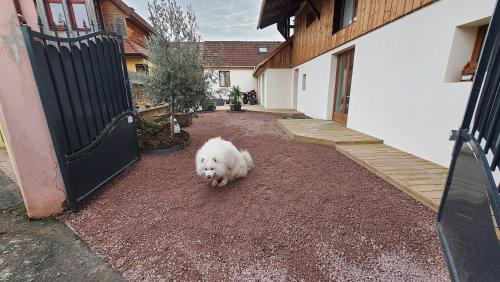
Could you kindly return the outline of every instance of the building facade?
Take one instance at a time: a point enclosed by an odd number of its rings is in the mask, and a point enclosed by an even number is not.
[[[36,0],[35,2],[41,28],[44,33],[59,36],[76,36],[103,29],[116,32],[124,38],[124,45],[126,57],[127,69],[131,72],[138,72],[147,73],[149,68],[148,55],[146,41],[148,36],[154,32],[153,27],[130,7],[121,0]]]
[[[433,1],[389,0],[383,1],[355,0],[288,1],[287,9],[281,7],[283,15],[276,17],[274,1],[264,0],[259,21],[260,29],[276,22],[281,32],[286,28],[293,28],[293,35],[280,47],[281,51],[261,62],[254,73],[269,101],[277,101],[315,118],[343,122],[348,127],[384,140],[389,145],[442,165],[449,166],[452,143],[448,139],[450,131],[458,127],[467,101],[485,32],[495,5],[495,0],[445,0]],[[288,25],[278,22],[284,17],[293,17],[294,25]],[[286,85],[282,91],[276,91],[281,85]]]
[[[239,86],[243,92],[248,92],[252,90],[258,91],[257,86],[257,78],[254,77],[253,74],[258,63],[271,54],[282,42],[252,41],[206,41],[202,43],[202,51],[204,63],[204,68],[206,73],[210,72],[215,77],[214,82],[211,86],[211,89],[221,94],[223,99],[228,99],[228,92],[231,86]]]
[[[112,30],[120,34],[124,39],[124,45],[126,58],[127,68],[129,72],[133,72],[148,73],[148,71],[150,64],[148,60],[147,37],[154,32],[154,28],[144,19],[136,13],[134,9],[130,7],[121,0],[100,0],[100,4],[103,21],[106,30]]]

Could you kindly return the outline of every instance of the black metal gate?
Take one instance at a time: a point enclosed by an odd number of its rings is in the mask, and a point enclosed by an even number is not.
[[[56,37],[32,31],[29,27],[23,25],[22,30],[47,121],[66,188],[70,207],[75,209],[82,200],[88,197],[140,158],[135,125],[133,118],[134,110],[132,102],[124,54],[123,41],[119,35],[111,32],[101,31],[73,38]]]
[[[500,220],[500,204],[499,189],[493,176],[494,172],[499,174],[500,146],[500,96],[499,92],[500,82],[500,8],[497,4],[484,45],[462,125],[454,134],[456,141],[447,181],[438,216],[437,228],[447,261],[452,279],[456,281],[498,281],[500,277],[500,231],[498,227]]]

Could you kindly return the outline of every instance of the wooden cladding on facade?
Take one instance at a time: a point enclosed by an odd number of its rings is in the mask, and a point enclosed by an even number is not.
[[[128,38],[138,44],[144,46],[146,46],[146,41],[147,34],[142,30],[135,25],[129,20],[128,19],[126,20],[127,26],[127,30]]]
[[[293,48],[293,36],[284,42],[263,61],[258,67],[254,74],[257,78],[265,69],[270,68],[290,68],[293,66],[291,61]]]
[[[312,9],[306,5],[297,14],[295,20],[295,28],[293,37],[293,41],[289,46],[290,51],[286,50],[281,50],[262,64],[254,74],[258,75],[266,68],[283,68],[287,67],[286,65],[296,66],[346,43],[414,11],[438,0],[358,0],[357,5],[356,19],[351,24],[335,33],[333,32],[334,2],[341,2],[333,0],[310,0],[313,5],[320,11],[320,18],[318,18],[306,26],[308,13]]]
[[[115,31],[119,33],[121,32],[126,34],[120,34],[124,37],[127,37],[126,30],[126,16],[121,9],[118,8],[115,4],[110,1],[101,1],[101,9],[106,29]]]

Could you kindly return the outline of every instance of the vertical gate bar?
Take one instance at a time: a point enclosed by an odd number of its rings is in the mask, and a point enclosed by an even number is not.
[[[90,63],[91,69],[91,73],[93,78],[95,90],[96,90],[97,100],[98,104],[100,104],[99,93],[98,89],[97,80],[94,67],[93,68],[94,63],[92,58],[90,46],[90,41],[91,43],[90,37],[87,42],[88,42],[89,56]],[[101,118],[102,123],[102,127],[104,128],[106,124],[104,114],[102,110],[102,107],[99,106],[99,111]],[[107,102],[105,98],[106,97],[103,97],[105,102],[106,108],[108,108],[107,106]],[[96,47],[97,49],[97,44]]]
[[[467,128],[470,128],[470,123],[475,111],[476,115],[473,122],[471,134],[474,135],[474,133],[477,129],[480,121],[480,116],[483,111],[483,107],[486,99],[485,95],[480,95],[484,93],[483,85],[489,81],[492,73],[489,64],[493,56],[482,56],[483,53],[488,54],[494,54],[498,55],[498,48],[499,42],[496,41],[493,35],[497,33],[500,25],[500,16],[495,10],[495,12],[489,25],[485,42],[481,54],[475,81],[476,79],[483,83],[474,83],[469,100],[474,102],[473,104],[469,104],[465,114],[464,121],[468,120]],[[492,34],[492,37],[487,35]],[[473,109],[469,109],[470,106]]]
[[[108,121],[108,122],[113,119],[114,113],[113,105],[109,105],[107,97],[107,93],[110,92],[105,90],[109,89],[109,88],[107,84],[104,79],[104,73],[102,66],[104,59],[100,58],[98,49],[100,49],[98,45],[98,40],[100,40],[101,41],[101,45],[102,47],[102,39],[98,39],[96,34],[95,39],[96,51],[96,55],[98,62],[94,62],[98,68],[100,73],[99,78],[101,82],[104,92],[104,99],[107,111]]]
[[[500,159],[500,141],[498,142],[497,142],[495,150],[494,157],[490,166],[490,169],[494,172],[499,165]]]
[[[93,100],[90,94],[90,90],[88,78],[85,66],[82,65],[82,67],[84,74],[84,78],[87,90],[87,94],[89,101],[90,108],[92,113],[93,122],[95,127],[96,133],[100,132],[99,131],[96,119],[96,113],[93,106],[92,101]],[[81,40],[78,41],[79,45],[80,57],[82,64],[85,64],[85,62],[83,58],[83,52],[81,47],[82,43]],[[95,136],[92,138],[91,139],[95,138]]]
[[[102,53],[104,57],[103,60],[104,67],[106,71],[103,76],[105,79],[107,86],[108,84],[108,89],[110,89],[110,97],[109,97],[113,106],[114,112],[112,117],[114,118],[119,114],[120,110],[117,106],[116,107],[115,101],[113,98],[115,90],[114,85],[109,77],[110,73],[109,66],[109,62],[106,60],[108,56],[108,54],[106,46],[105,46],[107,41],[110,39],[106,39],[102,38],[102,45],[101,43],[102,49]]]
[[[60,94],[54,78],[54,73],[48,55],[46,39],[42,39],[44,43],[44,47],[43,49],[45,59],[47,62],[47,66],[49,70],[49,75],[51,79],[51,82],[54,87],[56,100],[58,107],[61,113],[61,118],[64,130],[64,135],[67,143],[69,147],[68,146],[68,151],[71,151],[72,143],[68,133],[66,120],[64,116],[64,112],[62,104],[60,100]]]
[[[125,81],[123,73],[123,71],[119,54],[120,50],[119,42],[119,38],[115,37],[113,41],[115,53],[113,51],[116,64],[118,78],[120,83],[119,83],[121,90],[121,99],[120,99],[124,107],[125,111],[129,111],[128,102],[127,97],[126,99],[127,94],[125,86]]]
[[[495,98],[493,102],[493,106],[491,110],[492,115],[490,115],[490,124],[486,137],[486,142],[484,148],[485,154],[487,154],[492,145],[493,141],[496,141],[496,138],[498,138],[497,126],[500,126],[499,122],[500,118],[500,96],[497,94]],[[498,94],[499,88],[499,86],[497,86],[497,92]]]
[[[104,70],[103,72],[101,68],[101,77],[103,82],[107,87],[108,91],[106,96],[109,99],[112,110],[112,115],[110,115],[110,120],[112,120],[117,114],[117,112],[115,104],[112,98],[113,92],[112,88],[109,82],[109,80],[107,74],[109,74],[109,71],[107,67],[106,58],[105,45],[104,47],[105,42],[104,39],[105,41],[104,35],[101,35],[101,46],[100,48],[102,52],[101,54],[103,57],[99,59],[99,64]]]
[[[74,102],[72,97],[69,92],[69,84],[68,79],[66,73],[66,69],[63,62],[61,52],[61,46],[59,41],[56,41],[58,48],[58,54],[59,62],[61,65],[64,83],[68,92],[68,97],[71,111],[78,138],[79,143],[78,146],[81,147],[83,143],[82,137],[80,132],[80,128],[78,125],[74,107]],[[72,148],[70,151],[73,152]]]
[[[495,89],[495,85],[500,79],[500,71],[497,69],[491,69],[490,67],[489,73],[490,71],[489,77],[490,79],[485,83],[488,83],[488,87],[482,92],[485,97],[484,102],[485,104],[485,108],[483,104],[483,112],[478,126],[479,130],[479,135],[478,139],[480,140],[484,137],[487,132],[485,132],[488,124],[488,118],[490,115],[490,111],[492,110],[493,102],[494,101],[497,88]],[[495,49],[496,53],[493,54],[494,58],[490,61],[493,66],[497,63],[500,64],[500,57],[499,55],[500,51],[497,45]]]
[[[56,138],[57,134],[52,123],[51,122],[53,118],[53,113],[47,110],[47,101],[42,98],[41,95],[42,104],[53,144],[56,157],[58,161],[59,166],[65,187],[66,192],[69,200],[69,204],[71,208],[76,208],[76,200],[75,196],[73,192],[68,185],[69,185],[69,174],[68,169],[65,162],[65,152],[62,153],[58,138]],[[37,85],[37,88],[40,81],[38,72],[40,71],[35,58],[33,47],[33,37],[34,35],[30,27],[26,26],[21,26],[21,28],[28,53]],[[44,54],[46,55],[46,59],[48,59],[48,54],[47,56],[45,45],[44,47]],[[51,77],[53,81],[52,71],[49,63],[49,69],[51,72]],[[57,88],[54,83],[54,88],[57,89]],[[44,95],[41,91],[39,94]]]
[[[71,67],[73,70],[74,77],[76,85],[77,90],[77,94],[79,98],[80,102],[80,108],[81,108],[87,134],[90,140],[92,135],[89,128],[87,116],[82,97],[82,92],[75,65],[74,57],[72,48],[74,44],[71,40],[69,43],[70,49],[69,47],[71,62]]]
[[[126,97],[128,106],[131,113],[134,113],[135,109],[133,106],[133,104],[130,86],[130,82],[128,74],[128,70],[126,66],[125,52],[123,39],[121,36],[119,39],[119,43],[121,50],[120,55],[122,63],[122,69],[124,76],[125,83]]]
[[[113,82],[115,86],[116,91],[115,96],[116,94],[117,103],[120,105],[121,113],[126,111],[126,107],[123,103],[122,96],[123,90],[122,83],[120,83],[120,77],[119,77],[116,63],[116,58],[114,49],[116,49],[115,46],[114,41],[115,39],[113,35],[110,39],[108,35],[108,39],[109,59],[110,59],[113,77]]]
[[[115,72],[112,59],[110,56],[112,55],[112,51],[110,45],[111,44],[110,33],[106,33],[107,43],[104,47],[106,49],[106,53],[107,65],[110,70],[108,73],[109,74],[108,78],[111,78],[109,82],[113,90],[113,94],[112,96],[113,100],[116,104],[116,106],[118,110],[117,116],[121,114],[123,111],[122,107],[121,107],[119,98],[117,94],[119,91],[117,88],[116,81]]]

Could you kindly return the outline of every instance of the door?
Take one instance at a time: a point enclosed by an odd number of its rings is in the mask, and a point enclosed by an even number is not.
[[[349,108],[350,92],[352,73],[353,67],[354,49],[345,52],[338,55],[335,88],[334,99],[333,116],[333,120],[338,121],[344,123],[347,121],[348,112]]]

